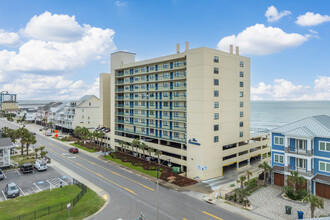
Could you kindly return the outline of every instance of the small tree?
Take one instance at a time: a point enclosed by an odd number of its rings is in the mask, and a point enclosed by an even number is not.
[[[315,208],[323,209],[324,207],[324,200],[321,198],[317,196],[310,193],[308,195],[303,198],[303,201],[310,204],[311,214],[311,218],[315,218],[314,217]]]
[[[246,180],[246,176],[244,175],[240,176],[240,178],[241,179],[237,180],[237,183],[241,184],[240,185],[240,187],[243,191],[243,187]]]
[[[81,132],[82,128],[79,126],[78,126],[74,129],[73,133],[74,135],[80,139],[81,139]]]
[[[45,146],[40,146],[39,150],[40,150],[41,153],[45,148]]]
[[[265,161],[257,166],[262,169],[263,169],[264,175],[264,185],[266,185],[266,179],[267,171],[268,173],[271,169],[271,168],[267,162]]]
[[[141,142],[137,139],[134,139],[131,144],[132,150],[133,152],[134,150],[134,146],[136,148],[136,152],[138,152],[137,149],[140,143]]]
[[[140,146],[141,147],[140,150],[141,148],[143,152],[143,156],[145,159],[145,151],[148,147],[145,143],[141,143]]]
[[[155,155],[156,155],[158,159],[158,163],[160,166],[160,155],[162,155],[162,152],[158,150],[156,150]]]
[[[124,152],[124,148],[125,142],[120,140],[119,143],[119,144],[121,147],[121,151]]]
[[[46,151],[41,151],[40,155],[41,157],[42,158],[43,158],[49,153]]]
[[[143,155],[140,154],[139,158],[140,156],[141,158],[144,157],[145,148],[144,147],[144,143],[140,143],[138,147],[142,152],[143,150]]]
[[[38,153],[40,149],[39,148],[35,148],[34,151],[36,155],[36,157],[34,158],[38,159]]]
[[[147,151],[149,155],[149,165],[151,162],[151,153],[155,151],[154,150],[152,147],[148,147],[147,150]]]
[[[26,138],[25,142],[26,146],[26,153],[28,156],[29,152],[29,147],[31,144],[35,144],[37,142],[36,139],[36,138],[33,134],[29,133],[28,133],[25,138]]]
[[[251,176],[254,174],[250,171],[248,170],[246,171],[247,181],[250,182],[250,176]]]
[[[291,171],[291,176],[288,176],[287,179],[287,183],[292,184],[293,190],[295,195],[297,192],[297,188],[296,190],[297,186],[296,188],[297,185],[302,186],[306,185],[305,184],[305,180],[306,181],[302,176],[299,176],[299,173],[296,171]]]

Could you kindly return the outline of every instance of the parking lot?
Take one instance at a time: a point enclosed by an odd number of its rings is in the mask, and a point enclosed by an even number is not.
[[[63,186],[71,184],[72,178],[57,170],[51,166],[48,166],[48,169],[45,171],[39,171],[35,170],[31,173],[23,174],[19,169],[7,171],[3,171],[5,176],[4,180],[0,180],[0,202],[8,199],[5,194],[5,188],[7,183],[13,182],[17,185],[20,191],[20,196],[24,196],[58,187],[62,184]]]

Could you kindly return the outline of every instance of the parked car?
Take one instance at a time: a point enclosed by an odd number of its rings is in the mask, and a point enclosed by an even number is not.
[[[41,159],[37,159],[34,164],[34,168],[38,170],[38,171],[47,170],[48,166],[47,168],[47,165],[46,161],[45,161]]]
[[[1,169],[0,170],[0,180],[4,179],[4,175]]]
[[[51,132],[47,132],[46,131],[45,136],[52,136],[52,133]]]
[[[78,148],[74,147],[75,148],[70,148],[69,151],[69,153],[74,153],[72,154],[77,153],[79,152]]]
[[[20,167],[20,171],[22,171],[24,173],[28,173],[33,172],[33,167],[31,163],[24,163],[26,164],[22,164]]]
[[[36,135],[36,132],[29,132],[33,135]]]
[[[20,192],[18,187],[17,187],[16,183],[12,182],[11,182],[7,184],[6,183],[5,193],[7,198],[14,198],[18,196],[19,196]]]

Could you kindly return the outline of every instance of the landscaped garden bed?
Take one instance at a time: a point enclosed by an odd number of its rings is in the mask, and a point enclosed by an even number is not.
[[[110,160],[121,164],[128,167],[139,171],[145,173],[154,177],[157,177],[157,171],[159,164],[149,161],[145,161],[147,160],[122,152],[114,152],[107,156],[105,158]],[[182,187],[191,185],[197,183],[197,181],[184,177],[176,173],[171,171],[173,170],[169,167],[165,166],[162,165],[160,169],[159,178],[166,181],[170,182],[174,184]]]
[[[102,147],[92,143],[88,143],[90,142],[84,144],[82,141],[76,141],[76,142],[69,144],[71,145],[78,148],[85,150],[92,153],[101,151],[102,149]]]

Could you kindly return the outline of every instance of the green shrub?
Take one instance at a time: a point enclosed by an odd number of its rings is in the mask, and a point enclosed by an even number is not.
[[[308,193],[307,190],[296,190],[296,194],[294,191],[292,186],[290,185],[286,186],[284,188],[285,195],[286,194],[290,199],[295,200],[300,200],[305,197]]]

